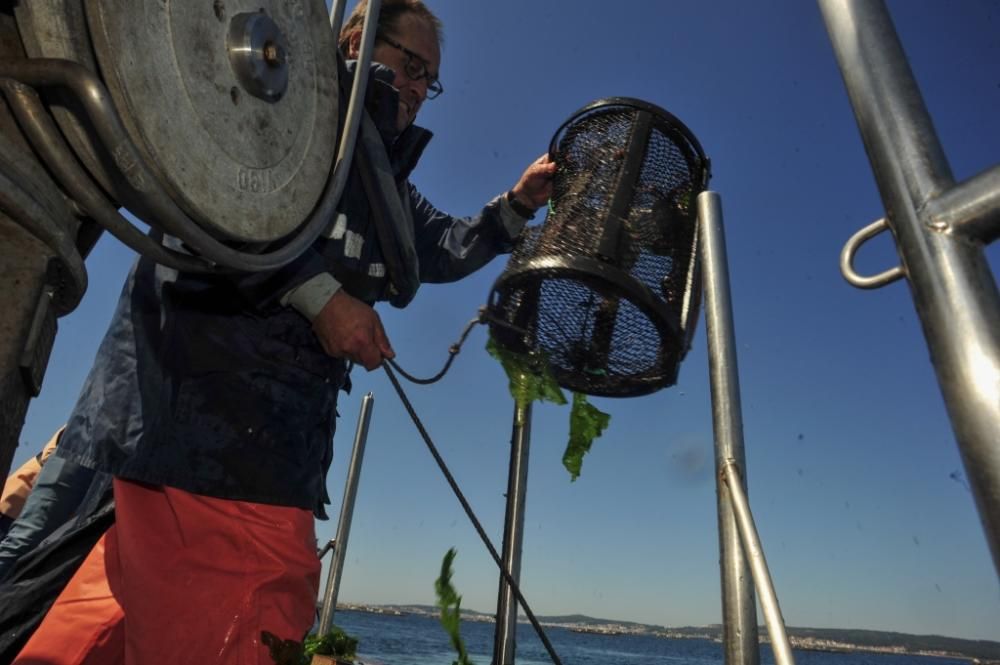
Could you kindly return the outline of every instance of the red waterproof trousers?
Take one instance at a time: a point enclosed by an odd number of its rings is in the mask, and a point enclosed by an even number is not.
[[[302,509],[209,498],[166,487],[156,487],[115,479],[116,523],[95,546],[15,661],[16,665],[185,665],[265,665],[273,662],[260,637],[265,630],[284,640],[300,641],[314,623],[320,568],[316,553],[312,513]]]

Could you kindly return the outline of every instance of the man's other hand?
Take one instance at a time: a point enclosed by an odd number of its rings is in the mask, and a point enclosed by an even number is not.
[[[340,289],[333,295],[313,321],[312,326],[326,353],[331,356],[345,358],[363,366],[370,371],[380,366],[384,358],[393,358],[395,354],[390,345],[379,317],[373,308]]]
[[[556,164],[550,160],[548,154],[544,154],[529,165],[511,191],[516,199],[522,204],[535,210],[545,205],[551,196],[552,192],[552,180],[556,171]]]

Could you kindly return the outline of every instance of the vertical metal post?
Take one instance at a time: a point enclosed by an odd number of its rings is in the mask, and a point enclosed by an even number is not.
[[[502,556],[502,564],[516,584],[520,584],[520,570],[524,528],[524,519],[530,439],[531,403],[524,407],[515,406],[512,435]],[[512,589],[502,575],[500,579],[494,643],[493,665],[514,665],[516,650],[516,627],[518,604]]]
[[[705,306],[715,446],[716,473],[725,661],[726,665],[759,665],[759,654],[755,599],[752,579],[739,539],[739,531],[733,511],[731,494],[722,476],[726,464],[732,461],[741,469],[745,469],[745,459],[735,340],[728,269],[720,197],[716,192],[706,191],[698,196],[699,227],[705,282]]]
[[[341,30],[346,6],[346,0],[333,0],[330,10],[330,14],[329,16],[331,28],[334,34],[334,38],[339,40]]]
[[[354,506],[374,400],[372,392],[370,392],[363,397],[354,442],[352,456],[350,461],[338,525],[322,608],[319,625],[319,635],[326,634],[331,628],[334,615],[353,514]]]
[[[955,189],[953,176],[885,4],[875,0],[820,0],[819,3],[898,249],[974,497],[998,574],[1000,570],[1000,407],[1000,294],[979,240],[957,232],[947,218],[934,218],[935,203]]]

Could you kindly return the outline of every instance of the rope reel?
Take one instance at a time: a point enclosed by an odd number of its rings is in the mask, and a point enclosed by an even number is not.
[[[338,133],[338,82],[335,38],[328,24],[325,4],[319,0],[231,0],[212,2],[137,0],[34,0],[15,4],[15,16],[28,58],[70,60],[98,76],[106,87],[128,135],[160,187],[199,226],[219,240],[232,244],[267,243],[281,240],[299,228],[321,200],[333,163]],[[73,93],[46,88],[44,100],[74,152],[106,194],[121,206],[138,183],[128,181],[130,164],[124,162],[120,146],[102,144]]]

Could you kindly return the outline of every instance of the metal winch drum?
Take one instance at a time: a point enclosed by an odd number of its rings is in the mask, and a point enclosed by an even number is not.
[[[176,269],[208,272],[273,269],[293,259],[321,232],[335,207],[347,168],[334,168],[341,120],[336,41],[323,0],[22,0],[6,4],[0,17],[0,306],[6,314],[0,322],[0,472],[9,467],[31,396],[38,396],[57,328],[57,319],[76,308],[88,284],[84,260],[104,228],[135,250]],[[154,230],[179,238],[183,246],[166,248],[120,212],[123,207]]]
[[[56,58],[75,62],[101,77],[129,136],[160,185],[191,219],[221,241],[263,244],[283,238],[300,226],[319,201],[332,167],[338,132],[338,94],[335,38],[329,26],[325,5],[319,0],[34,0],[15,3],[15,19],[28,59]],[[63,90],[44,90],[44,99],[67,140],[92,177],[116,202],[128,201],[128,188],[142,189],[143,183],[129,180],[129,165],[116,146],[101,145],[79,102]]]
[[[556,131],[548,152],[557,166],[550,209],[544,224],[527,229],[492,290],[489,305],[491,333],[498,344],[515,353],[544,354],[556,380],[567,389],[591,395],[624,397],[646,394],[675,383],[680,363],[689,348],[700,307],[701,280],[699,269],[695,199],[707,186],[710,165],[694,135],[675,116],[649,103],[629,98],[612,98],[595,101],[574,114]]]

